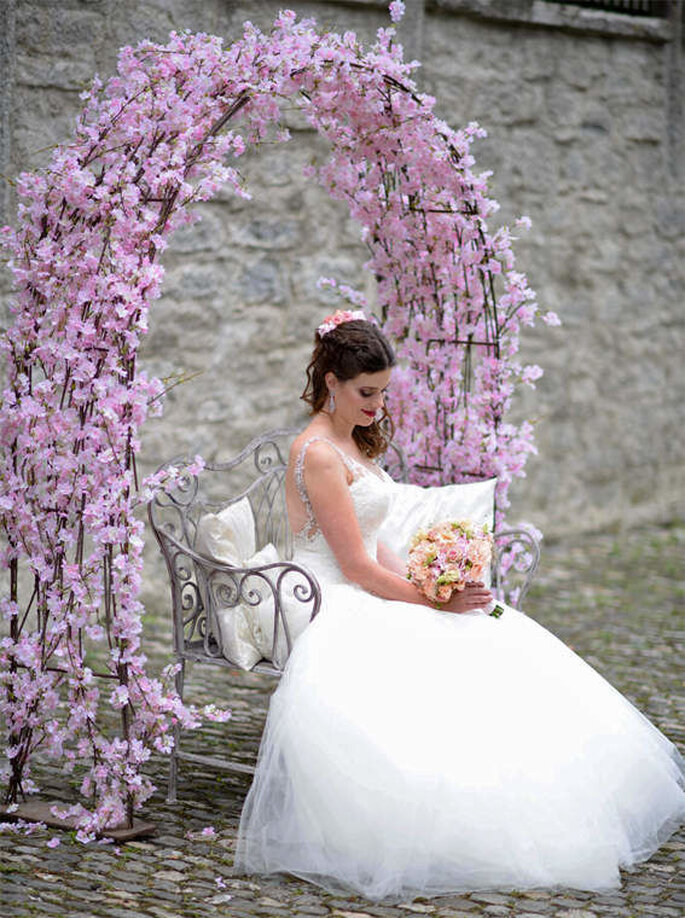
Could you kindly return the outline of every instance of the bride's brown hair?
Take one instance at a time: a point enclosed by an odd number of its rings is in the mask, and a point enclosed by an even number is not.
[[[329,398],[329,394],[325,379],[326,373],[331,372],[341,381],[351,380],[363,373],[374,373],[394,367],[396,360],[394,351],[383,334],[373,323],[363,320],[353,320],[339,325],[322,337],[317,330],[313,354],[307,369],[307,383],[301,397],[311,408],[311,415],[321,411]],[[385,452],[394,434],[394,424],[384,405],[382,415],[369,426],[355,426],[352,436],[363,454],[370,458],[375,458]]]

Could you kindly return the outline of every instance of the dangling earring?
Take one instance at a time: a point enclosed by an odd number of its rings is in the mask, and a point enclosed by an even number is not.
[[[333,391],[330,391],[329,396],[329,414],[333,414],[335,410],[335,396]]]

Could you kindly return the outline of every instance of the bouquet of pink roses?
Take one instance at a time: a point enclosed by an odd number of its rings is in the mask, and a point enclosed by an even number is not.
[[[455,590],[462,591],[468,582],[485,582],[487,571],[492,559],[493,539],[487,525],[477,526],[467,520],[444,522],[416,532],[410,544],[407,567],[407,578],[415,584],[427,598],[437,603],[447,602]],[[502,614],[503,608],[493,602],[485,611],[497,618]]]

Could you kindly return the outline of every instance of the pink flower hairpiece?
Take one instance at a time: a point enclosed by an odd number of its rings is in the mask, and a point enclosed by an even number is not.
[[[336,310],[334,313],[325,318],[323,322],[318,326],[317,331],[320,337],[323,337],[338,326],[345,323],[358,320],[367,321],[367,317],[362,310]]]

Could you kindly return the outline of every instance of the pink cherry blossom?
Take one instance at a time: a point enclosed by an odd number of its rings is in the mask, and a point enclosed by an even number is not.
[[[401,20],[405,12],[405,3],[400,0],[393,0],[389,5],[389,11],[391,20],[396,23]]]

